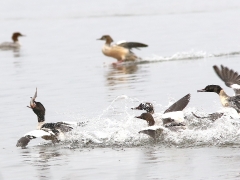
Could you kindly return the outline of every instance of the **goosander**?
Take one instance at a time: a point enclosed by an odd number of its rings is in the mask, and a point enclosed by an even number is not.
[[[240,76],[237,72],[233,70],[223,66],[224,65],[221,65],[221,69],[219,68],[215,65],[214,64],[213,68],[220,79],[224,81],[225,85],[233,89],[235,93],[235,95],[240,95]]]
[[[164,127],[169,129],[172,131],[176,131],[186,129],[184,121],[184,116],[182,110],[186,107],[190,100],[191,95],[189,94],[187,94],[169,107],[164,113],[162,117],[163,127],[161,126],[153,126],[155,125],[155,121],[152,115],[153,113],[148,112],[149,108],[148,109],[145,109],[146,106],[140,106],[142,103],[137,107],[131,109],[135,109],[146,110],[147,112],[148,113],[143,113],[139,116],[136,116],[136,118],[142,119],[147,121],[149,127],[138,132],[141,133],[147,134],[155,139],[161,134],[164,129]],[[153,108],[152,104],[150,103],[147,104],[152,108],[149,109],[153,109]],[[144,108],[138,108],[139,106]]]
[[[132,48],[136,48],[136,49],[144,47],[148,47],[148,45],[142,43],[134,42],[122,42],[112,45],[113,39],[108,35],[104,35],[99,39],[96,40],[104,40],[105,42],[105,44],[102,49],[103,54],[110,57],[117,59],[118,62],[127,61],[134,61],[138,59],[139,59],[131,50]]]
[[[227,95],[223,89],[218,85],[209,85],[207,86],[203,89],[196,91],[199,92],[214,92],[218,94],[220,98],[221,103],[223,107],[230,107],[234,109],[239,113],[240,113],[240,95],[235,96],[231,96],[233,97]]]
[[[154,108],[152,104],[153,103],[146,102],[144,103],[140,103],[139,106],[138,106],[134,108],[130,108],[133,110],[144,110],[148,113],[153,114],[154,112]]]
[[[65,135],[63,134],[72,130],[74,125],[77,125],[77,123],[73,122],[65,122],[49,123],[45,123],[45,109],[41,102],[36,102],[35,100],[37,96],[37,88],[36,91],[30,102],[30,106],[26,106],[32,109],[33,111],[37,116],[38,120],[38,124],[37,129],[29,132],[19,139],[16,145],[18,147],[25,147],[28,145],[29,141],[38,137],[40,137],[46,140],[52,140],[53,143],[59,142],[61,137]]]
[[[12,38],[13,42],[4,42],[0,44],[0,49],[12,49],[19,48],[20,46],[19,42],[18,41],[18,37],[25,36],[25,35],[20,34],[22,33],[16,32],[14,34],[13,32]]]

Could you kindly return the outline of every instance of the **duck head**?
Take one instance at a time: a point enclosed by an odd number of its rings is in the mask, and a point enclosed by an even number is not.
[[[139,116],[134,117],[137,118],[142,119],[147,121],[149,126],[153,126],[155,123],[153,116],[149,113],[143,113]]]
[[[210,85],[206,86],[204,89],[198,90],[196,91],[198,92],[214,92],[218,94],[219,94],[222,89],[219,85]]]
[[[16,42],[18,41],[18,37],[25,36],[21,34],[22,33],[16,32],[14,34],[13,32],[12,39],[15,43]]]
[[[96,40],[103,40],[107,43],[106,44],[110,45],[113,41],[113,39],[108,35],[104,35],[100,38]]]
[[[36,102],[35,100],[37,96],[37,89],[36,87],[36,91],[33,97],[31,97],[30,104],[30,106],[26,106],[32,109],[35,114],[36,114],[38,118],[38,122],[44,122],[45,120],[45,109],[43,105],[39,102]]]
[[[152,103],[145,102],[147,103],[140,103],[139,106],[138,106],[134,108],[130,108],[133,110],[144,110],[148,113],[154,114],[152,113],[154,113],[154,109]]]

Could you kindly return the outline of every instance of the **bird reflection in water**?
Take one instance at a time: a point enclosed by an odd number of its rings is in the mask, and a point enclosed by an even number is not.
[[[21,57],[21,53],[19,52],[21,52],[19,47],[15,47],[17,48],[0,48],[0,51],[12,51],[13,53],[13,57],[16,58]]]
[[[43,180],[52,179],[51,168],[51,166],[59,166],[60,164],[61,163],[58,164],[57,162],[53,164],[54,161],[57,161],[56,157],[59,157],[63,155],[60,151],[62,151],[60,149],[56,149],[56,147],[42,146],[43,145],[34,147],[34,149],[29,149],[27,148],[22,150],[21,154],[23,158],[24,163],[33,167],[35,167],[37,173],[36,177],[37,176],[39,180]]]
[[[138,70],[138,67],[136,63],[131,63],[127,64],[115,65],[115,64],[111,66],[110,70],[107,74],[106,76],[107,78],[107,85],[109,86],[113,86],[124,83],[125,83],[136,80],[135,79],[135,74]]]

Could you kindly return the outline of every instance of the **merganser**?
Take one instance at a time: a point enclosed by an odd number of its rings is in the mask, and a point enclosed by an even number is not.
[[[176,111],[181,111],[186,107],[190,100],[190,94],[188,94],[186,95],[170,106],[164,113]],[[144,102],[146,103],[140,103],[139,106],[138,106],[134,108],[130,108],[133,110],[144,110],[149,113],[153,114],[154,113],[154,109],[153,104],[149,102]]]
[[[136,49],[144,47],[148,47],[148,45],[142,43],[134,42],[122,42],[112,45],[110,44],[114,41],[113,40],[109,35],[104,35],[99,39],[96,40],[105,40],[105,44],[102,49],[103,54],[110,57],[117,59],[117,61],[121,62],[124,61],[134,61],[138,59],[139,59],[131,50],[132,48],[136,48]]]
[[[223,66],[224,65],[221,65],[221,69],[216,66],[215,64],[213,67],[213,68],[220,79],[224,81],[226,86],[227,86],[233,89],[235,93],[235,95],[240,95],[240,76],[237,72],[233,70]]]
[[[144,103],[140,103],[139,106],[138,106],[134,108],[130,108],[133,110],[144,110],[148,113],[153,114],[154,112],[154,108],[152,104],[153,103],[146,102]]]
[[[14,34],[13,32],[12,38],[13,42],[4,42],[1,44],[0,45],[0,49],[12,49],[19,48],[20,46],[19,42],[18,41],[18,37],[25,36],[25,35],[20,34],[22,33],[16,32]]]
[[[214,92],[218,94],[220,98],[221,103],[223,107],[231,107],[235,109],[239,114],[240,112],[240,95],[235,96],[231,96],[233,97],[227,95],[223,89],[218,85],[209,85],[207,86],[203,89],[196,91],[199,92]]]
[[[37,130],[34,130],[27,133],[22,137],[19,139],[16,145],[18,147],[25,147],[28,145],[29,141],[38,137],[40,137],[46,140],[52,140],[53,143],[59,142],[60,140],[60,136],[64,135],[65,132],[68,132],[72,130],[73,129],[72,125],[77,125],[77,123],[73,122],[65,122],[49,123],[45,123],[45,107],[40,102],[36,102],[35,100],[37,96],[37,88],[36,91],[30,102],[30,106],[26,106],[30,108],[31,108],[38,118],[38,123]]]
[[[166,128],[170,129],[172,131],[176,131],[186,129],[184,121],[184,118],[182,110],[186,107],[190,100],[191,95],[189,94],[187,94],[169,107],[164,113],[162,117],[163,126]],[[154,113],[150,113],[151,111],[149,113],[149,108],[153,110],[153,107],[151,103],[146,103],[148,108],[146,109],[142,102],[139,106],[135,108],[133,108],[131,109],[146,110],[147,112],[148,113],[143,113],[139,116],[136,116],[136,118],[142,119],[147,121],[149,127],[138,132],[141,133],[147,134],[155,139],[161,134],[164,128],[161,126],[153,126],[155,125],[155,121],[152,115]],[[139,107],[143,107],[142,109],[140,108]]]

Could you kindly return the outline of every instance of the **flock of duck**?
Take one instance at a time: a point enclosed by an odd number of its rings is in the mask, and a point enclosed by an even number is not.
[[[186,124],[184,119],[183,110],[188,104],[190,100],[190,94],[187,94],[172,105],[163,113],[162,120],[162,126],[156,126],[155,121],[152,114],[154,114],[154,108],[152,103],[148,102],[142,103],[138,106],[131,109],[136,110],[144,110],[147,112],[135,117],[147,121],[148,127],[140,131],[139,133],[143,133],[148,135],[155,139],[160,135],[165,127],[172,131],[177,131],[187,129]],[[78,123],[72,122],[67,122],[45,123],[45,109],[42,103],[35,101],[37,94],[37,89],[35,93],[31,99],[29,109],[30,107],[37,116],[38,123],[37,129],[29,132],[19,139],[16,146],[19,147],[26,147],[31,140],[40,137],[46,140],[50,140],[54,143],[59,142],[66,132],[70,131],[75,127],[73,126],[78,126]],[[196,92],[214,92],[218,94],[220,98],[220,101],[223,107],[229,107],[235,109],[240,115],[240,76],[237,72],[222,65],[220,67],[216,66],[212,66],[217,75],[224,81],[226,85],[234,90],[236,96],[231,96],[227,95],[223,89],[218,85],[209,85],[202,89]],[[110,57],[117,59],[118,63],[129,61],[134,61],[140,59],[130,50],[133,48],[139,49],[137,48],[147,47],[148,45],[142,43],[134,42],[120,42],[113,45],[113,39],[108,35],[103,35],[99,40],[104,40],[105,43],[102,49],[103,54]],[[19,48],[20,46],[18,41],[18,37],[25,36],[18,32],[12,34],[12,38],[13,42],[5,42],[0,45],[0,49],[9,48]],[[214,114],[209,114],[208,118],[215,120],[221,117],[224,113],[212,113]],[[204,117],[199,117],[193,113],[194,116],[198,118],[206,118]]]

